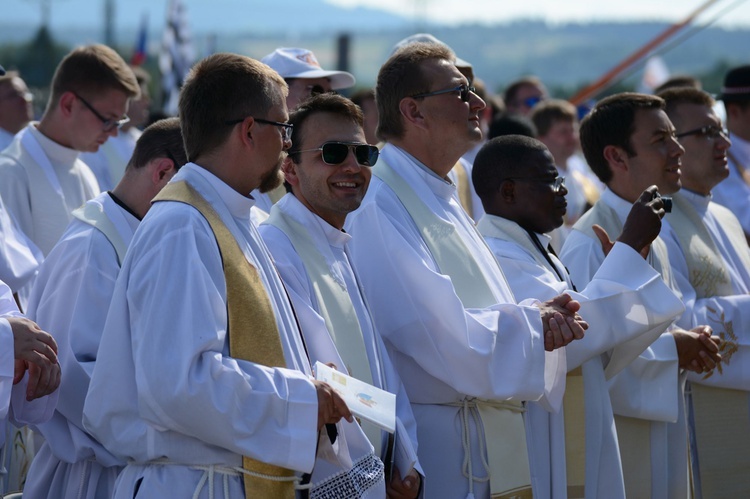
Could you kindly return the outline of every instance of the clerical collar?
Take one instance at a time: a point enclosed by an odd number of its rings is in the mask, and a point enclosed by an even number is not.
[[[111,191],[107,191],[107,193],[112,199],[115,203],[134,217],[139,221],[142,221],[142,217],[137,214],[120,199]]]
[[[712,199],[712,195],[710,194],[706,196],[684,188],[679,191],[679,194],[692,204],[695,208],[704,211]]]
[[[74,149],[62,145],[56,142],[45,135],[37,128],[38,122],[33,122],[28,125],[29,131],[38,142],[53,165],[58,164],[62,164],[69,165],[74,163],[79,156],[80,152]]]
[[[402,152],[409,158],[419,167],[424,171],[433,177],[440,180],[446,184],[453,185],[453,183],[450,178],[446,178],[442,177],[437,174],[426,165],[405,150],[399,147],[393,146],[398,148]]]

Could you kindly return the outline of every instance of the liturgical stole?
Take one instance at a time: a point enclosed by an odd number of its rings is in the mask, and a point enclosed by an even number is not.
[[[740,497],[750,489],[750,407],[748,391],[743,391],[690,383],[696,445],[693,452],[697,458],[700,480],[696,485],[700,485],[702,497]],[[734,291],[723,259],[714,241],[695,208],[678,193],[673,196],[674,208],[668,218],[677,235],[687,262],[691,284],[695,290],[698,298],[733,295]],[[738,255],[746,256],[741,263],[750,269],[746,240],[743,230],[736,218],[729,210],[711,202],[708,207],[728,236]],[[716,330],[722,324],[714,324],[715,334],[724,333],[725,342],[722,351],[731,346],[726,331]]]
[[[107,239],[111,243],[115,250],[117,255],[118,263],[121,266],[125,256],[127,246],[120,235],[115,226],[107,216],[102,205],[98,203],[88,203],[88,202],[71,213],[73,217],[98,229]]]
[[[303,263],[317,300],[319,309],[331,337],[350,375],[373,386],[372,370],[367,354],[362,331],[350,296],[345,286],[334,279],[325,256],[316,246],[310,235],[308,229],[276,207],[273,207],[267,223],[280,229],[289,239]],[[375,425],[365,421],[360,421],[360,425],[375,449],[376,455],[380,455],[382,435],[381,430]],[[382,382],[375,386],[385,386]]]
[[[176,201],[190,205],[200,212],[208,222],[217,241],[221,255],[227,291],[229,350],[232,357],[270,367],[286,367],[273,307],[258,272],[247,260],[233,235],[207,201],[185,181],[168,184],[153,201]],[[245,497],[282,499],[293,499],[295,495],[295,483],[297,479],[294,471],[243,456]]]
[[[450,277],[457,295],[465,308],[484,308],[494,305],[497,301],[481,269],[464,243],[453,224],[443,220],[432,212],[402,177],[391,168],[381,157],[374,169],[374,173],[393,190],[418,227],[441,273]],[[525,428],[522,413],[525,409],[519,404],[507,402],[498,405],[492,401],[475,400],[482,421],[490,471],[490,486],[492,498],[531,497],[532,491]],[[482,235],[477,234],[479,240],[483,241]],[[497,271],[502,272],[498,264]]]

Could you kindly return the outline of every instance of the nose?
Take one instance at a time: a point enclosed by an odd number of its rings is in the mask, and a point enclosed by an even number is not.
[[[362,167],[357,160],[354,147],[349,147],[349,150],[345,160],[344,161],[341,166],[347,171],[358,171]]]
[[[563,197],[567,195],[568,191],[564,183],[560,185],[556,193],[558,196],[562,196]]]
[[[282,138],[282,150],[287,150],[291,148],[292,143],[290,138],[285,134],[284,134]]]
[[[670,155],[677,157],[682,157],[680,156],[684,155],[685,151],[684,147],[680,144],[677,138],[673,135],[671,138],[671,140],[673,147],[671,151],[670,150]]]
[[[474,110],[479,111],[485,108],[486,104],[484,100],[473,92],[469,93],[470,98],[469,100],[471,109]]]
[[[718,136],[715,144],[717,148],[721,151],[725,151],[729,149],[731,145],[731,141],[728,136],[727,136],[722,133]]]

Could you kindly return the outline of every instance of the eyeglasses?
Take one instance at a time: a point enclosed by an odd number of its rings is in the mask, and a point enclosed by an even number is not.
[[[468,102],[470,95],[468,94],[476,92],[476,88],[472,86],[461,84],[462,85],[448,89],[424,93],[416,94],[411,96],[412,98],[417,99],[432,96],[445,94],[454,92],[458,92],[461,100],[464,102]]]
[[[126,116],[118,120],[106,118],[101,114],[89,103],[83,98],[79,95],[75,93],[72,94],[83,103],[87,109],[93,113],[102,123],[104,132],[109,132],[115,129],[115,128],[120,129],[124,125],[130,121],[130,117]]]
[[[554,193],[558,193],[561,188],[565,187],[565,176],[558,176],[551,180],[547,180],[538,178],[526,177],[510,177],[503,180],[515,180],[526,181],[544,183],[551,185]]]
[[[315,151],[322,151],[322,159],[324,163],[331,165],[339,165],[345,161],[351,149],[352,150],[359,165],[371,167],[376,163],[379,156],[379,150],[374,146],[366,144],[357,144],[337,142],[326,142],[320,148],[292,151],[289,152],[290,155],[299,153]]]
[[[290,141],[293,133],[294,124],[273,121],[260,118],[254,118],[254,121],[264,124],[274,125],[281,128],[282,134],[282,138],[286,141]],[[225,122],[226,125],[235,125],[243,122],[247,118],[242,118],[238,119],[226,121]]]
[[[678,134],[675,135],[676,138],[679,138],[692,135],[701,136],[709,140],[714,140],[720,137],[728,138],[728,130],[712,125],[708,125],[703,127]]]

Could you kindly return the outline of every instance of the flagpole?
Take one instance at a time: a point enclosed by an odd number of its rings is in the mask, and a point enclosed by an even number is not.
[[[692,22],[696,17],[713,4],[720,0],[708,0],[693,11],[683,20],[670,26],[656,37],[638,49],[605,74],[600,79],[581,90],[570,99],[570,102],[575,105],[579,105],[596,95],[603,90],[622,72],[642,58],[659,45],[684,27]]]

